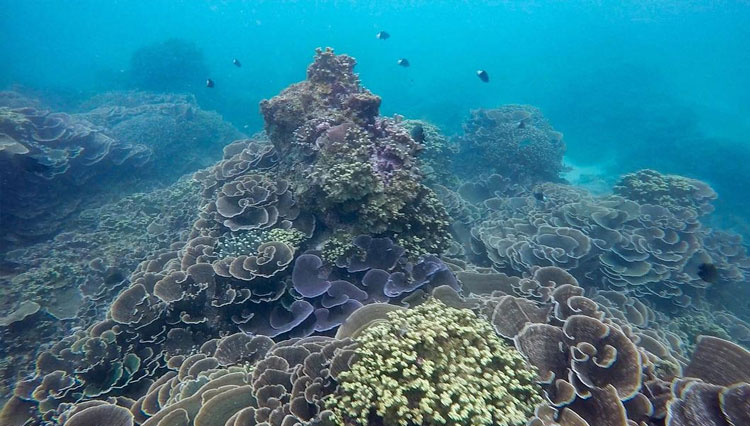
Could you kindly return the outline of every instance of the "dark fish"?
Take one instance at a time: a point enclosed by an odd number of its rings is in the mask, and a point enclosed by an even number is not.
[[[397,61],[397,64],[403,67],[409,67],[410,65],[409,61],[407,59],[403,58],[402,58]]]
[[[517,127],[519,129],[523,129],[527,126],[526,125],[525,121],[520,121]]]
[[[240,67],[242,66],[239,60],[235,58],[234,58],[232,62],[235,66]]]
[[[478,70],[476,73],[480,80],[486,83],[489,82],[489,77],[488,73],[484,70]]]
[[[698,269],[697,275],[704,281],[710,283],[714,283],[718,281],[719,277],[719,272],[717,267],[712,263],[702,263]]]
[[[417,124],[411,129],[410,133],[411,137],[417,142],[420,143],[424,142],[425,139],[424,130],[423,126],[421,124]]]
[[[381,40],[385,40],[389,38],[390,37],[389,33],[388,33],[384,31],[381,31],[376,34],[376,38]]]
[[[535,191],[533,194],[534,198],[539,201],[544,201],[547,199],[542,191]]]
[[[208,88],[212,88],[214,87],[214,83],[213,80],[209,79],[207,79],[206,82],[206,87]]]

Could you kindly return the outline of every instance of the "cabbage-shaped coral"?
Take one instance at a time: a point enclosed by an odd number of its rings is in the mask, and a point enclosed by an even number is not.
[[[411,310],[399,310],[388,314],[388,320],[376,323],[365,330],[357,339],[358,345],[350,369],[338,375],[339,392],[327,402],[340,424],[351,423],[366,425],[374,416],[381,417],[385,425],[418,425],[457,424],[470,425],[516,425],[523,424],[541,400],[538,389],[532,382],[535,375],[518,352],[504,343],[494,332],[491,325],[470,311],[448,307],[438,300],[433,299]]]

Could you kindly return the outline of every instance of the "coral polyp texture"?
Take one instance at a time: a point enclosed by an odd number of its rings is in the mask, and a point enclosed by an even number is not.
[[[535,374],[517,351],[503,342],[494,333],[489,323],[480,319],[471,311],[451,308],[436,300],[431,300],[412,310],[390,312],[387,319],[369,327],[356,338],[357,343],[350,369],[338,375],[339,390],[327,403],[339,424],[357,424],[428,425],[453,424],[482,425],[523,425],[541,399],[533,380]]]

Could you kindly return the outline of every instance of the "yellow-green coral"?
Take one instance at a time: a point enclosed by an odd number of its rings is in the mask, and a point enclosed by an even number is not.
[[[532,382],[535,374],[516,350],[503,342],[494,332],[491,325],[470,311],[451,308],[434,299],[413,309],[389,313],[387,321],[372,326],[359,336],[355,360],[349,370],[339,375],[339,391],[326,402],[339,424],[368,424],[368,418],[376,414],[388,425],[519,425],[524,423],[541,399],[538,387]]]
[[[265,238],[266,242],[271,242],[275,241],[284,243],[297,250],[306,238],[304,233],[296,229],[290,228],[291,229],[274,228],[267,232]]]
[[[377,181],[375,180],[371,166],[367,163],[361,163],[353,162],[332,165],[328,170],[323,186],[327,200],[334,203],[340,203],[359,200],[367,196],[374,191],[377,186]]]
[[[357,247],[352,244],[353,237],[350,233],[339,230],[326,240],[322,247],[321,254],[322,258],[327,262],[335,264],[337,259],[341,258]]]

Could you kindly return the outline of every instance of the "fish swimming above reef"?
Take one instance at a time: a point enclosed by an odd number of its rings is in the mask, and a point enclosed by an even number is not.
[[[523,129],[527,126],[526,125],[525,121],[520,121],[517,127],[519,129]]]
[[[477,73],[477,75],[481,81],[486,83],[489,82],[489,76],[486,70],[477,70],[476,75]]]
[[[423,143],[425,139],[424,130],[423,126],[421,124],[417,124],[411,129],[410,133],[411,137],[417,142],[419,143]]]
[[[385,40],[389,38],[390,38],[390,34],[385,31],[381,31],[376,34],[376,38],[381,40]]]
[[[541,191],[534,191],[533,195],[536,200],[541,201],[546,201],[546,198],[543,192]]]
[[[409,61],[407,59],[403,58],[402,58],[397,61],[397,63],[398,65],[404,67],[409,67],[410,65]]]
[[[234,58],[232,61],[232,62],[236,67],[240,67],[242,66],[241,63],[238,59]]]
[[[710,283],[714,283],[718,281],[719,277],[718,268],[712,263],[703,263],[699,265],[697,275],[704,281]]]
[[[211,79],[207,79],[206,82],[206,87],[209,88],[213,88],[214,86],[214,81]]]

